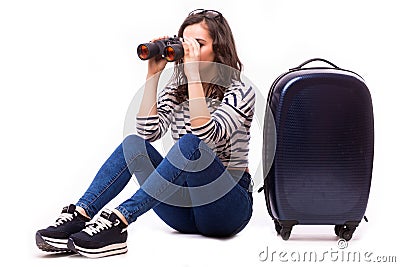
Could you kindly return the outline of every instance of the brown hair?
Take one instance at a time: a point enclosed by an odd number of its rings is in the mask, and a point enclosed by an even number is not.
[[[183,37],[183,31],[187,26],[204,22],[213,41],[212,45],[215,56],[214,62],[222,64],[218,69],[218,75],[210,82],[206,97],[222,100],[227,87],[231,84],[232,79],[240,80],[240,72],[242,69],[242,64],[238,57],[232,32],[228,23],[225,18],[221,15],[214,17],[207,16],[206,12],[190,15],[182,23],[178,32],[178,37]],[[188,90],[187,79],[183,70],[183,58],[175,63],[174,74],[173,72],[172,81],[178,85],[177,90],[174,90],[174,94],[178,102],[181,103],[188,99]]]

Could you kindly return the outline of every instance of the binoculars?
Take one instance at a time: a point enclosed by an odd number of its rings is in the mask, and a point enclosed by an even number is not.
[[[137,49],[137,54],[141,60],[147,60],[151,58],[156,56],[160,56],[165,59],[169,62],[180,60],[184,56],[184,52],[182,43],[177,36],[172,37],[147,43],[140,44]]]

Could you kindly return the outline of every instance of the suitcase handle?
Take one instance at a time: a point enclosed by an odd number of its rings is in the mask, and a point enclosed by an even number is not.
[[[303,67],[307,64],[315,61],[321,61],[326,63],[337,69],[339,69],[339,67],[327,60],[320,58],[315,58],[308,60],[304,62],[298,66],[294,68],[290,69],[291,70],[301,69]]]

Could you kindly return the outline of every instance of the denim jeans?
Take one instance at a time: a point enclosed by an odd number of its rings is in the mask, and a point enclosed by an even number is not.
[[[100,169],[87,190],[75,205],[82,207],[91,218],[96,214],[125,187],[134,174],[141,187],[131,197],[115,208],[122,213],[130,224],[141,215],[151,209],[169,226],[182,233],[201,234],[207,236],[231,236],[242,230],[247,224],[251,218],[253,201],[251,190],[248,190],[251,182],[251,175],[247,172],[236,170],[227,170],[212,150],[196,136],[191,134],[186,134],[175,143],[164,158],[159,153],[149,142],[136,135],[131,135],[125,138]]]

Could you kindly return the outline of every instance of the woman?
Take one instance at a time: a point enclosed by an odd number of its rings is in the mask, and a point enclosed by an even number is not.
[[[243,229],[251,218],[253,201],[250,188],[251,180],[248,168],[249,134],[254,111],[255,94],[251,86],[247,86],[240,81],[241,63],[237,55],[234,40],[229,25],[221,13],[211,10],[195,10],[189,14],[179,29],[178,36],[183,38],[182,43],[184,50],[184,59],[176,62],[174,74],[169,84],[156,96],[160,73],[165,68],[167,61],[161,58],[153,58],[149,60],[145,90],[137,116],[137,135],[131,135],[125,138],[100,169],[89,187],[77,203],[65,207],[54,225],[38,231],[36,235],[37,246],[44,251],[73,251],[88,257],[99,257],[127,253],[127,226],[151,208],[168,225],[179,232],[216,237],[225,237],[235,235]],[[100,210],[122,190],[134,174],[141,186],[133,196],[112,210],[103,210],[95,222],[88,223]],[[163,136],[170,126],[175,143],[164,159],[150,143]]]

